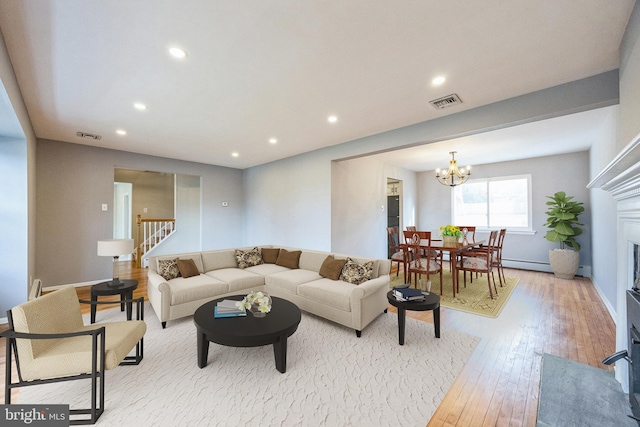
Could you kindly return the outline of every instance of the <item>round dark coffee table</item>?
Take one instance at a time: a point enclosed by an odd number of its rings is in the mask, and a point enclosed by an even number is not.
[[[121,295],[121,300],[133,300],[133,291],[138,288],[138,280],[119,280],[120,285],[114,286],[112,281],[103,282],[92,286],[91,289],[91,301],[96,302],[99,296]],[[121,311],[124,311],[126,305],[126,310],[127,320],[131,320],[132,316],[132,302],[130,301],[126,303],[121,303]],[[96,304],[91,304],[91,323],[95,323],[96,311]]]
[[[406,315],[406,310],[419,311],[425,311],[432,310],[433,312],[435,336],[440,339],[440,297],[436,294],[432,292],[425,296],[425,300],[421,301],[398,301],[393,294],[393,290],[387,293],[387,298],[389,303],[398,309],[399,344],[404,346]]]
[[[254,317],[249,311],[245,317],[214,318],[214,308],[218,302],[227,299],[242,301],[245,295],[233,295],[211,301],[198,308],[194,315],[194,321],[197,331],[197,358],[199,367],[204,368],[207,364],[209,341],[225,346],[242,347],[253,347],[273,344],[276,368],[279,372],[286,373],[287,338],[296,331],[301,320],[301,311],[295,304],[277,297],[272,297],[272,310],[264,317],[260,318]]]

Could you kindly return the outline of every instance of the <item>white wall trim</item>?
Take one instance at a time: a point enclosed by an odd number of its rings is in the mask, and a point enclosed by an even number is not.
[[[617,326],[617,313],[615,307],[612,306],[610,302],[605,296],[601,288],[594,278],[591,278],[593,284],[597,292],[608,311],[612,319]]]

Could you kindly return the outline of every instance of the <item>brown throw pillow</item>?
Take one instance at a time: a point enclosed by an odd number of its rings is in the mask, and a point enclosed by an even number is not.
[[[192,277],[193,276],[198,276],[200,273],[193,259],[177,259],[177,265],[181,275],[184,278]]]
[[[263,262],[266,264],[275,264],[277,260],[279,253],[280,249],[278,248],[262,248],[262,254]]]
[[[166,280],[170,280],[175,278],[180,277],[180,272],[177,265],[177,259],[167,259],[163,260],[157,260],[157,270],[158,274],[162,276]]]
[[[276,265],[286,267],[292,269],[299,269],[299,259],[302,251],[292,251],[290,252],[284,249],[280,249],[278,257],[276,261]]]
[[[338,280],[344,266],[346,262],[346,259],[334,259],[333,255],[329,255],[324,261],[319,271],[319,274],[324,277],[333,280]]]

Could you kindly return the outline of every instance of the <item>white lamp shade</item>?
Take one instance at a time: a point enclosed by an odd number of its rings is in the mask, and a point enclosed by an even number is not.
[[[134,243],[133,239],[110,239],[108,240],[102,240],[98,241],[97,250],[97,256],[118,256],[132,253],[134,248]]]

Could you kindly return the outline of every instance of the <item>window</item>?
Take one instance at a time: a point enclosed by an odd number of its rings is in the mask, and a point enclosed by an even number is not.
[[[480,228],[508,228],[512,230],[532,230],[531,213],[531,175],[521,175],[517,176],[501,177],[468,180],[465,184],[453,188],[453,224],[474,225]]]

